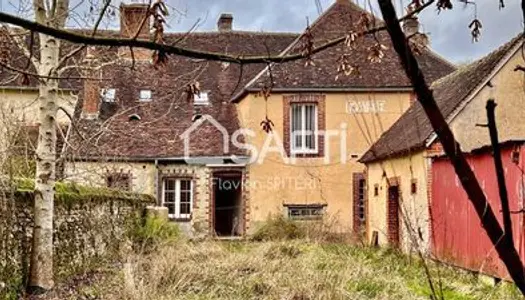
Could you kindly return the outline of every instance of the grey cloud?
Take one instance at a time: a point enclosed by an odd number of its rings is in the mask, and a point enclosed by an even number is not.
[[[478,16],[483,25],[480,42],[472,43],[468,25],[473,20],[474,10],[471,4],[467,7],[458,0],[454,0],[455,8],[450,11],[443,11],[438,14],[434,5],[423,12],[420,18],[423,31],[429,34],[431,41],[431,46],[437,53],[454,62],[461,62],[474,60],[491,51],[512,38],[523,29],[519,1],[513,0],[506,0],[506,8],[498,10],[498,0],[476,0]],[[234,17],[234,29],[239,30],[272,31],[301,32],[305,27],[307,16],[311,23],[318,17],[315,0],[164,0],[173,8],[185,12],[184,16],[173,12],[169,19],[169,31],[188,31],[196,21],[202,19],[197,31],[216,30],[216,23],[220,14],[224,12],[232,13]],[[14,0],[0,0],[0,9],[12,12]],[[320,0],[325,11],[335,0]],[[394,0],[400,12],[402,8],[401,3],[407,4],[408,0]],[[353,0],[359,5],[363,7],[369,0]],[[375,0],[370,0],[374,7],[374,12],[380,16]],[[127,2],[141,2],[141,0],[127,0]],[[113,0],[116,5],[119,0]]]
[[[506,0],[506,8],[499,10],[497,1],[477,0],[477,7],[478,17],[483,24],[481,40],[473,44],[468,26],[474,17],[474,6],[466,6],[458,1],[454,1],[455,6],[453,10],[438,13],[434,6],[428,8],[420,16],[423,31],[430,35],[432,49],[446,58],[454,62],[472,61],[486,54],[512,38],[522,29],[521,11],[518,0]],[[216,21],[221,12],[229,12],[234,14],[234,29],[243,30],[285,31],[300,32],[306,27],[306,16],[312,23],[318,16],[314,0],[268,0],[264,1],[242,0],[203,0],[188,3],[188,14],[181,23],[180,30],[188,29],[200,17],[209,16],[198,30],[214,30],[216,26]],[[321,0],[322,5],[325,10],[332,4],[334,0]],[[380,15],[377,5],[373,4],[373,10],[379,17]],[[363,7],[367,2],[363,0],[356,0],[358,4]],[[396,1],[398,8],[402,8],[397,0]]]

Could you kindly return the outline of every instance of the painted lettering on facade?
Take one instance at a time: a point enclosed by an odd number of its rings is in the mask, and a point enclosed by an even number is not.
[[[346,107],[347,113],[351,114],[368,113],[377,113],[384,112],[385,110],[385,101],[376,101],[370,100],[368,101],[347,101]]]

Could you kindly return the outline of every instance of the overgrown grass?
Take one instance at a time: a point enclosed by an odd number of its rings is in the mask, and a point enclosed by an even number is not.
[[[335,229],[336,227],[335,220],[329,220],[323,219],[319,220],[299,221],[294,221],[286,218],[281,215],[269,216],[268,220],[261,225],[250,238],[254,241],[269,241],[282,240],[305,239],[310,241],[325,242],[337,242],[341,243],[346,242],[353,242],[357,240],[353,235],[346,233],[337,233]]]
[[[144,220],[140,219],[135,222],[133,229],[132,227],[129,233],[131,242],[132,242],[136,250],[140,253],[147,251],[153,251],[164,245],[177,242],[181,237],[181,233],[178,225],[165,219],[152,216],[147,216]]]
[[[134,253],[127,258],[127,262],[114,273],[77,290],[70,298],[75,299],[88,296],[83,291],[96,292],[97,297],[104,299],[377,299],[429,299],[430,292],[423,268],[416,258],[408,257],[388,249],[366,248],[344,244],[320,243],[299,239],[259,242],[226,242],[212,241],[172,243],[147,254]],[[519,294],[516,289],[507,283],[494,287],[465,272],[429,262],[430,268],[434,282],[445,299],[519,299]]]

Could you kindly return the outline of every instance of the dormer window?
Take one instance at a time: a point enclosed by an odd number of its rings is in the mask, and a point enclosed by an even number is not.
[[[144,102],[148,102],[152,100],[152,94],[151,90],[140,90],[139,97],[139,101]]]
[[[132,114],[128,116],[128,120],[131,121],[140,121],[141,119],[141,117],[137,114]]]
[[[209,101],[208,92],[199,92],[201,93],[194,94],[194,105],[208,105],[209,103]]]
[[[113,88],[109,88],[105,89],[101,89],[101,90],[100,94],[103,102],[115,102],[116,90]]]

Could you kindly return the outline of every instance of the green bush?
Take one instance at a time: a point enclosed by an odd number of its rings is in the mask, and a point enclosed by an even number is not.
[[[131,238],[135,246],[139,247],[143,250],[150,250],[155,248],[162,244],[175,242],[179,239],[181,234],[178,225],[175,223],[170,222],[166,219],[151,216],[147,216],[144,220],[139,222],[132,231]]]
[[[256,231],[252,236],[252,240],[257,241],[282,240],[287,240],[304,238],[306,234],[305,230],[296,222],[287,219],[280,215],[272,216],[260,227]]]

